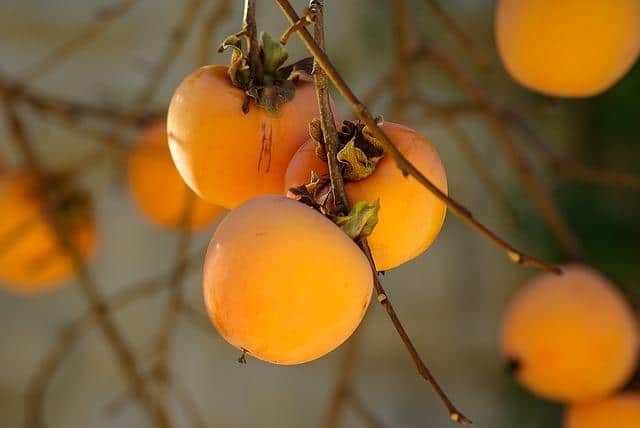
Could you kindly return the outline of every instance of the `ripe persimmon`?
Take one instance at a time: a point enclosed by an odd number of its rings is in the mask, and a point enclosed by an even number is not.
[[[640,393],[626,392],[602,400],[571,405],[566,411],[564,423],[564,428],[636,428],[640,427]]]
[[[185,79],[177,89],[170,104],[167,123],[172,157],[179,172],[191,189],[208,202],[228,208],[232,208],[257,195],[281,193],[286,168],[292,156],[308,137],[308,124],[313,117],[318,115],[318,108],[313,85],[303,82],[298,83],[294,98],[280,106],[278,114],[271,113],[252,102],[246,115],[242,109],[246,99],[246,93],[232,85],[226,66],[208,66],[199,69]]]
[[[204,266],[204,298],[209,315],[220,334],[231,344],[262,360],[278,364],[299,364],[321,357],[336,348],[350,336],[360,323],[371,299],[373,278],[367,259],[353,241],[332,222],[315,210],[299,202],[280,196],[261,196],[246,202],[229,213],[221,222],[210,243]]]
[[[52,289],[62,281],[71,276],[73,268],[71,261],[60,245],[57,237],[43,211],[45,206],[37,178],[32,174],[24,172],[10,174],[0,179],[0,282],[6,289],[19,293],[34,293]],[[70,238],[83,257],[88,257],[94,252],[96,237],[96,229],[89,202],[82,194],[68,193],[60,197],[57,214],[62,221],[67,222],[67,226],[70,231]]]
[[[446,206],[412,177],[405,177],[390,156],[384,156],[377,164],[373,173],[363,180],[346,182],[345,188],[351,205],[363,200],[372,203],[379,199],[380,205],[377,224],[368,239],[376,266],[380,270],[387,270],[398,266],[416,257],[428,249],[440,232],[446,213]],[[389,122],[381,125],[383,130],[403,154],[410,161],[443,192],[447,192],[447,181],[444,167],[438,154],[430,141],[413,130],[401,125]],[[309,140],[298,151],[291,160],[285,176],[285,190],[308,183],[312,171],[321,176],[329,174],[327,164],[316,155],[316,144],[314,140]]]
[[[564,97],[588,97],[604,91],[614,84],[630,69],[640,53],[640,1],[633,0],[499,0],[496,11],[495,35],[499,52],[505,67],[515,80],[524,86],[551,96]]]
[[[154,122],[145,128],[140,134],[136,145],[131,152],[128,167],[128,178],[131,194],[142,212],[154,223],[164,227],[175,228],[181,227],[185,211],[189,210],[189,218],[185,226],[196,229],[208,226],[223,212],[223,208],[209,204],[196,196],[186,185],[178,173],[172,161],[168,145],[166,126],[165,122]]]
[[[502,347],[504,355],[512,365],[515,376],[526,388],[543,397],[559,401],[574,402],[599,399],[611,393],[628,381],[637,363],[639,344],[638,326],[630,307],[615,287],[605,278],[590,268],[578,265],[564,266],[562,275],[544,274],[532,280],[519,292],[511,303],[504,320],[502,335]]]

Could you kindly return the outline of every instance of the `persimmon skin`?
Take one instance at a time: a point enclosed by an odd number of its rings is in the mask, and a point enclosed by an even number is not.
[[[640,3],[636,0],[499,0],[496,11],[495,34],[499,53],[506,69],[515,80],[527,88],[555,97],[588,97],[603,92],[613,85],[632,67],[640,52]]]
[[[287,365],[304,363],[321,357],[337,347],[353,333],[361,321],[371,299],[373,275],[366,258],[352,240],[330,221],[312,208],[282,196],[261,196],[248,201],[229,213],[221,222],[210,243],[204,266],[204,298],[208,313],[218,331],[228,342],[255,357],[271,363]]]
[[[59,244],[56,234],[42,212],[43,203],[34,191],[38,179],[30,173],[21,172],[8,174],[0,179],[0,236],[2,240],[2,248],[0,248],[0,286],[11,292],[19,294],[35,294],[55,289],[73,274],[73,264]],[[88,258],[93,254],[96,243],[96,228],[94,220],[78,223],[72,230],[71,238],[77,249],[84,258]]]
[[[380,207],[378,222],[368,239],[377,270],[386,270],[394,268],[420,255],[430,247],[441,230],[446,214],[446,206],[412,177],[404,177],[391,157],[387,155],[377,164],[374,174],[360,181],[346,183],[345,188],[350,204],[363,200],[373,203],[380,197]],[[445,170],[437,151],[427,139],[416,132],[404,126],[390,122],[384,122],[382,129],[403,154],[428,178],[441,190],[447,194],[447,183]],[[287,170],[285,178],[285,190],[308,183],[312,170],[321,175],[328,174],[328,166],[315,155],[315,141],[309,140],[294,156]]]
[[[180,84],[173,97],[169,108],[167,125],[172,156],[178,170],[189,187],[208,202],[228,208],[233,208],[252,197],[265,194],[281,194],[285,170],[292,156],[308,137],[308,124],[312,118],[318,116],[318,107],[313,85],[304,82],[298,85],[294,99],[281,106],[278,115],[273,115],[251,102],[248,114],[241,112],[245,94],[232,85],[227,75],[227,68],[222,66],[207,66],[195,71]]]
[[[635,428],[640,427],[640,393],[633,393],[629,392],[620,394],[599,401],[575,404],[569,407],[565,413],[564,428]]]
[[[612,393],[629,379],[637,363],[639,344],[638,326],[630,308],[622,296],[608,280],[592,269],[582,265],[571,265],[563,268],[563,275],[544,274],[530,281],[516,296],[509,307],[504,320],[501,340],[503,353],[506,358],[517,363],[515,374],[518,381],[531,391],[545,398],[557,401],[574,402],[597,400]]]
[[[169,151],[166,125],[163,121],[153,123],[145,128],[140,134],[136,145],[130,154],[128,169],[128,181],[132,196],[143,214],[156,225],[172,229],[179,229],[182,225],[182,221],[186,209],[190,210],[190,217],[186,226],[190,229],[194,230],[206,227],[213,223],[222,213],[225,209],[205,202],[191,191],[181,178],[174,165]]]

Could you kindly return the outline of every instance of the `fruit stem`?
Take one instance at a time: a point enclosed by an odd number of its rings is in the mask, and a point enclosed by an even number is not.
[[[344,182],[338,162],[337,155],[339,140],[334,117],[331,111],[327,86],[326,68],[321,66],[318,57],[314,54],[316,61],[314,65],[314,75],[320,108],[321,120],[325,148],[327,155],[327,160],[330,170],[331,183],[336,205],[348,212],[350,207],[344,187]],[[384,307],[396,330],[403,342],[416,366],[418,372],[433,388],[447,409],[452,420],[463,425],[470,422],[452,403],[422,359],[404,328],[390,300],[379,279],[379,275],[366,238],[360,238],[356,242],[367,258],[370,264],[376,292],[379,297],[378,301]],[[315,18],[314,36],[312,40],[320,53],[324,54],[323,6],[321,0],[310,0],[309,13]],[[299,18],[290,16],[291,22],[297,22]],[[298,34],[304,33],[309,34],[306,29],[301,29]],[[284,0],[292,12],[293,10],[288,1]],[[373,124],[378,127],[374,119]]]
[[[517,249],[496,234],[487,227],[475,219],[469,210],[453,199],[449,197],[438,188],[411,163],[402,154],[379,127],[375,119],[337,71],[331,61],[305,28],[298,28],[298,34],[319,65],[325,72],[329,79],[358,116],[371,131],[372,135],[383,144],[386,152],[391,155],[398,167],[405,175],[414,177],[419,183],[445,204],[457,216],[476,230],[482,235],[504,250],[508,254],[517,254],[517,263],[524,265],[531,265],[558,274],[562,273],[558,267],[526,254],[522,251]],[[294,8],[288,0],[275,0],[292,24],[300,19]]]
[[[339,136],[334,115],[331,108],[327,76],[323,69],[319,65],[316,60],[314,63],[313,73],[320,113],[321,125],[324,141],[324,146],[326,151],[332,190],[336,211],[336,215],[343,215],[349,212],[349,205],[344,186],[344,181],[337,158],[339,143]],[[309,6],[309,12],[313,17],[315,23],[314,28],[314,37],[320,49],[324,50],[325,41],[324,34],[324,19],[323,6],[320,0],[311,0]]]
[[[255,16],[256,12],[256,0],[245,0],[242,33],[246,35],[248,39],[249,57],[249,64],[254,85],[261,85],[263,82],[262,64],[260,58],[258,37],[256,20]]]

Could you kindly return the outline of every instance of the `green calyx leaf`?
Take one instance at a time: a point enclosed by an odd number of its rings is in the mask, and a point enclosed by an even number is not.
[[[276,77],[278,71],[288,58],[288,53],[286,47],[278,41],[274,40],[268,33],[264,32],[262,34],[261,57],[263,64],[263,72],[265,73],[265,77],[268,76]]]
[[[256,104],[273,114],[278,114],[280,107],[287,102],[292,100],[295,96],[296,82],[300,80],[310,81],[313,62],[307,58],[285,67],[284,64],[288,58],[288,53],[285,45],[274,39],[266,33],[262,33],[259,54],[260,64],[253,69],[249,58],[250,50],[250,40],[245,34],[239,33],[227,37],[220,46],[219,52],[231,49],[232,55],[228,71],[229,77],[233,85],[243,90],[247,96],[255,100]]]
[[[378,215],[380,207],[380,200],[378,199],[372,205],[366,201],[360,201],[353,206],[349,214],[345,216],[341,216],[336,219],[336,224],[349,236],[353,239],[364,238],[370,235],[373,231],[378,222]]]

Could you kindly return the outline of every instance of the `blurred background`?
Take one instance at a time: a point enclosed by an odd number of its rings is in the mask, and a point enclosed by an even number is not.
[[[544,148],[515,126],[510,129],[516,145],[550,195],[587,260],[613,280],[638,304],[640,299],[640,193],[573,174],[563,159],[601,170],[640,173],[640,69],[638,65],[610,91],[587,101],[548,100],[518,87],[507,75],[497,59],[492,30],[494,1],[484,0],[451,0],[439,2],[473,43],[471,54],[423,1],[408,1],[414,43],[423,40],[447,54],[488,96],[490,101],[523,117]],[[21,83],[40,96],[138,112],[163,112],[176,85],[198,65],[203,38],[211,39],[210,63],[228,63],[228,55],[214,53],[218,42],[241,27],[242,2],[220,0],[140,1],[2,0],[0,7],[0,80]],[[526,394],[507,374],[498,347],[500,320],[509,298],[525,280],[539,272],[510,263],[505,254],[450,214],[435,245],[425,254],[382,278],[401,318],[415,344],[454,402],[481,428],[559,428],[562,409]],[[470,208],[478,219],[530,253],[552,262],[565,263],[567,253],[547,224],[482,113],[467,111],[468,97],[440,66],[427,61],[407,74],[434,107],[394,106],[393,85],[383,88],[382,79],[392,71],[400,48],[393,27],[392,0],[326,1],[327,52],[356,93],[377,98],[371,109],[391,120],[399,120],[427,135],[438,149],[447,169],[450,194]],[[249,358],[246,365],[237,364],[238,351],[223,341],[205,320],[200,281],[201,254],[212,233],[212,227],[198,234],[189,247],[194,259],[183,287],[192,312],[179,317],[170,356],[172,411],[176,426],[190,426],[200,417],[206,427],[321,427],[326,419],[347,345],[308,365],[278,367]],[[16,104],[30,138],[47,167],[58,171],[77,167],[101,150],[106,157],[84,169],[77,181],[91,192],[97,208],[100,244],[88,267],[99,289],[107,298],[149,279],[162,283],[175,264],[179,233],[157,228],[144,219],[131,199],[126,182],[126,153],[137,127],[89,117],[41,112],[20,103]],[[60,343],[62,330],[85,314],[88,307],[74,279],[65,286],[45,294],[27,297],[0,291],[0,427],[23,427],[30,392],[47,354]],[[382,427],[448,427],[453,425],[429,386],[419,376],[382,308],[373,303],[359,330],[350,387]],[[102,334],[94,326],[65,348],[46,388],[43,411],[45,427],[148,427],[145,414],[128,393],[127,385]],[[169,291],[162,285],[113,313],[144,373],[154,365],[157,335],[165,317]],[[258,26],[279,36],[288,25],[276,3],[259,0]],[[43,73],[29,74],[33,67],[88,27],[79,46]],[[4,120],[0,120],[0,154],[10,169],[22,164]],[[375,426],[358,412],[358,404],[344,406],[339,427]],[[207,36],[207,20],[224,2],[228,6]],[[290,42],[290,58],[308,56],[297,37]],[[349,108],[335,95],[339,110],[349,118]],[[307,3],[296,0],[293,4],[300,12]],[[109,13],[125,8],[113,19]]]

